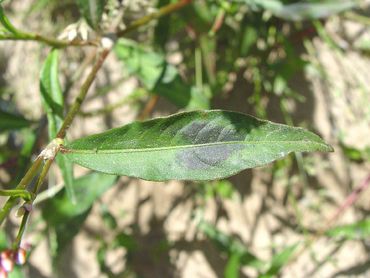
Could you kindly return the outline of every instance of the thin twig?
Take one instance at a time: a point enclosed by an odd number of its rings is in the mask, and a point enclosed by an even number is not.
[[[323,229],[322,229],[317,233],[313,235],[307,239],[304,245],[292,258],[285,266],[290,265],[298,259],[315,241],[321,237],[326,234],[326,233],[335,223],[344,212],[346,210],[354,204],[358,200],[360,196],[364,191],[370,187],[370,175],[363,180],[359,186],[352,191],[350,195],[348,195],[344,202],[341,204],[333,215],[329,220]]]
[[[93,40],[74,40],[70,41],[66,40],[61,40],[54,38],[45,36],[35,33],[23,33],[19,34],[0,34],[0,40],[26,41],[34,41],[44,43],[50,46],[57,48],[63,48],[73,46],[73,47],[90,46],[95,46],[95,47],[99,45],[97,41]]]
[[[157,103],[159,99],[159,95],[153,95],[149,100],[145,106],[143,110],[139,116],[138,119],[141,120],[145,120],[151,114]]]
[[[351,193],[337,210],[335,214],[331,217],[328,222],[327,227],[324,231],[328,230],[338,219],[343,213],[344,211],[350,207],[357,201],[363,191],[364,192],[370,185],[370,175],[366,178],[365,178],[361,184],[351,192]]]
[[[83,102],[91,85],[95,79],[97,73],[102,66],[104,62],[110,51],[110,49],[104,49],[100,54],[96,63],[85,81],[81,87],[80,93],[79,94],[75,100],[64,121],[60,129],[57,134],[57,138],[64,138],[67,130],[73,121],[79,110],[81,105]]]
[[[41,157],[38,157],[33,163],[25,175],[21,180],[15,189],[25,189],[27,185],[31,182],[33,177],[35,176],[37,172],[40,167],[43,160]],[[15,197],[10,197],[7,201],[3,207],[0,212],[0,225],[1,225],[6,217],[9,213],[11,209],[15,206],[19,198]]]
[[[138,95],[140,96],[131,96],[125,97],[118,101],[112,104],[108,104],[107,106],[91,111],[83,112],[85,111],[80,111],[79,114],[80,115],[83,117],[91,117],[100,115],[104,115],[108,114],[112,112],[116,109],[121,107],[124,105],[130,104],[142,98],[142,96]]]
[[[159,18],[178,10],[191,3],[193,1],[191,0],[180,0],[179,2],[167,5],[159,9],[158,11],[151,14],[145,16],[133,22],[133,23],[123,30],[117,32],[116,35],[118,37],[122,37],[126,35],[128,33],[139,28],[140,27],[145,25],[151,21]]]
[[[225,11],[224,9],[220,9],[216,17],[212,27],[209,33],[210,36],[214,36],[219,29],[221,28],[224,21],[225,15]]]
[[[32,199],[31,201],[26,203],[24,206],[25,207],[27,203],[27,205],[28,209],[25,209],[22,219],[21,224],[19,228],[17,236],[13,243],[13,249],[20,247],[21,240],[23,236],[30,213],[32,209],[33,201]],[[53,162],[53,159],[49,159],[51,160],[47,160],[45,164],[39,177],[35,187],[34,187],[33,191],[34,197],[37,194],[46,177]]]

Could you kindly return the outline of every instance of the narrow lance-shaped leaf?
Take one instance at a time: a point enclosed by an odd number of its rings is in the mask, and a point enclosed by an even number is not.
[[[325,18],[343,11],[351,9],[358,5],[358,1],[348,0],[344,0],[340,1],[336,0],[316,1],[318,2],[311,1],[301,2],[289,4],[284,5],[281,0],[243,0],[248,4],[256,5],[261,7],[269,11],[276,16],[287,20],[300,21],[304,20],[313,19]]]
[[[54,49],[49,54],[42,68],[40,76],[40,88],[43,106],[48,118],[48,123],[49,139],[51,140],[55,138],[57,133],[63,122],[63,112],[64,102],[63,95],[59,80],[58,69],[58,50]],[[56,161],[61,170],[66,187],[71,200],[74,200],[73,185],[73,170],[72,163],[63,157],[57,157]]]
[[[164,55],[163,55],[140,45],[135,42],[125,39],[120,39],[115,46],[115,52],[118,58],[123,61],[126,70],[131,74],[135,75],[145,87],[149,91],[164,97],[180,108],[185,108],[189,110],[200,109],[205,109],[209,108],[209,99],[194,87],[191,86],[183,81],[176,67],[166,62]]]
[[[105,5],[107,1],[105,0],[77,0],[77,3],[83,16],[89,25],[95,30],[99,28],[99,25],[101,21]]]
[[[26,127],[30,126],[30,122],[23,117],[24,116],[17,115],[4,111],[0,109],[0,133],[6,131],[18,129]]]
[[[280,252],[275,255],[274,255],[269,264],[270,264],[269,268],[264,274],[260,275],[259,274],[259,278],[269,278],[276,277],[284,266],[286,265],[293,256],[295,254],[296,250],[299,245],[299,243],[297,243],[290,246],[286,247]]]
[[[71,242],[71,239],[76,235],[86,219],[93,204],[101,195],[113,185],[118,178],[115,176],[98,173],[91,173],[74,180],[76,203],[72,204],[69,199],[68,193],[64,190],[60,191],[57,195],[45,202],[43,211],[42,209],[43,216],[47,223],[49,228],[54,228],[56,232],[58,246],[58,250],[62,250],[65,245]],[[61,254],[58,251],[57,254]]]
[[[251,116],[233,112],[217,110],[197,111],[182,113],[163,118],[159,118],[144,122],[137,122],[99,134],[86,137],[75,141],[64,147],[64,155],[73,162],[94,170],[112,174],[131,176],[154,181],[161,181],[174,179],[181,180],[205,180],[225,178],[239,172],[244,169],[263,165],[285,156],[290,152],[319,151],[332,151],[331,147],[324,142],[320,137],[306,130],[257,119]]]
[[[40,88],[43,106],[48,118],[48,126],[49,136],[51,140],[56,137],[57,132],[63,121],[63,108],[64,104],[63,95],[59,80],[58,73],[58,50],[54,49],[50,53],[46,59],[42,68],[40,78]]]
[[[1,24],[6,30],[15,35],[18,35],[22,33],[15,27],[14,26],[5,15],[3,7],[0,5],[0,22]],[[0,3],[1,4],[1,1]]]
[[[356,223],[339,226],[332,228],[326,232],[327,236],[342,239],[351,239],[349,240],[358,239],[363,239],[370,238],[370,218],[369,218],[358,221]]]
[[[259,270],[262,270],[266,268],[266,262],[260,259],[248,250],[247,246],[237,238],[231,236],[224,233],[211,224],[203,220],[202,219],[198,225],[198,229],[204,233],[209,239],[211,239],[217,248],[228,256],[228,262],[225,268],[225,277],[235,277],[231,275],[235,274],[235,268],[238,268],[242,266],[249,266]],[[226,275],[229,274],[230,276]]]

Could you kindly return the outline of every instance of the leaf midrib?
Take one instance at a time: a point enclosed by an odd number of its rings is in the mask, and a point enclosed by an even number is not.
[[[151,148],[129,149],[104,149],[100,150],[96,149],[89,150],[75,149],[68,148],[68,146],[65,147],[64,150],[68,155],[68,153],[85,154],[106,154],[123,153],[146,152],[166,150],[186,149],[222,145],[249,145],[247,144],[253,145],[274,144],[278,143],[289,144],[299,144],[303,143],[308,144],[314,144],[324,147],[322,148],[331,149],[328,145],[322,143],[310,141],[303,141],[301,140],[297,141],[293,141],[289,140],[289,141],[244,141],[220,142],[216,142],[203,144],[185,145],[178,146],[156,147]]]

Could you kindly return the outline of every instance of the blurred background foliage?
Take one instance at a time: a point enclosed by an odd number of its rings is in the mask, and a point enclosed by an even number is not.
[[[369,1],[197,0],[175,13],[152,22],[117,42],[112,56],[100,74],[74,129],[68,137],[73,138],[123,124],[134,119],[143,119],[185,110],[218,108],[244,112],[263,118],[291,125],[303,126],[322,134],[336,149],[336,160],[324,155],[292,155],[264,169],[248,170],[230,179],[203,183],[191,182],[173,185],[144,182],[139,186],[135,180],[84,172],[77,167],[73,181],[74,201],[63,186],[63,179],[56,168],[49,179],[49,187],[37,198],[35,211],[27,230],[27,241],[31,246],[29,265],[12,273],[11,277],[273,277],[336,277],[342,275],[356,275],[365,277],[370,274],[369,242],[370,230],[368,198],[350,207],[350,215],[342,221],[327,221],[337,212],[346,198],[369,173],[370,149],[369,137],[355,135],[358,130],[366,134],[370,121],[370,85],[360,77],[370,69]],[[50,47],[30,42],[2,42],[0,49],[0,179],[2,188],[10,188],[17,184],[33,158],[47,143],[47,107],[41,105],[38,77]],[[148,1],[107,0],[97,17],[91,17],[79,1],[20,1],[15,0],[2,2],[5,13],[20,30],[30,30],[55,37],[74,38],[94,38],[97,34],[111,31],[112,25],[123,29],[135,20],[173,2],[169,0]],[[60,103],[66,110],[95,54],[94,48],[67,48],[59,53],[59,78],[64,99]],[[322,64],[321,52],[326,49],[339,61],[346,59],[353,61],[355,79],[352,85],[347,84],[348,73]],[[356,110],[347,122],[365,123],[358,128],[343,128],[337,118],[335,97],[343,97],[347,102],[340,115],[346,120],[346,107]],[[10,218],[1,233],[1,246],[14,237],[18,219]],[[355,246],[352,256],[359,258],[354,266],[346,264],[346,257],[339,252],[344,245],[349,251]],[[188,216],[179,218],[184,229],[171,228],[172,218],[179,214],[178,209]],[[164,215],[156,213],[157,195],[164,193]],[[262,219],[274,218],[279,224],[256,229]],[[370,181],[365,179],[360,192],[368,195],[367,185]],[[366,61],[367,67],[356,67],[356,59]],[[350,106],[359,97],[360,108]],[[331,84],[336,82],[345,84],[339,89]],[[171,185],[177,193],[169,193]]]

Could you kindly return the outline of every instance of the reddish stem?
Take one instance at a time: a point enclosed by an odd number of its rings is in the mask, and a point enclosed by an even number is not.
[[[337,210],[335,214],[329,219],[328,223],[328,227],[329,227],[334,223],[335,223],[342,213],[356,202],[360,196],[360,194],[366,190],[369,187],[370,183],[370,176],[369,174],[357,188],[356,187]]]

